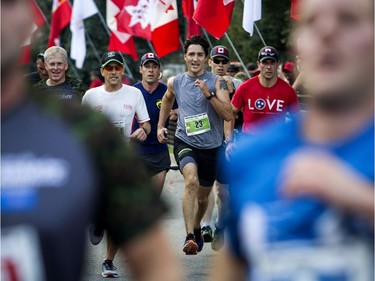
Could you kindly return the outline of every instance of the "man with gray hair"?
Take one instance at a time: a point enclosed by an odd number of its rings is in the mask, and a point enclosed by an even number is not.
[[[44,56],[45,63],[45,67],[48,73],[48,79],[40,81],[33,87],[39,88],[46,91],[40,91],[46,93],[53,93],[58,99],[65,100],[74,100],[80,102],[85,90],[82,85],[81,81],[75,78],[68,75],[67,72],[69,67],[68,62],[68,55],[65,49],[61,47],[57,46],[52,46],[45,51]]]

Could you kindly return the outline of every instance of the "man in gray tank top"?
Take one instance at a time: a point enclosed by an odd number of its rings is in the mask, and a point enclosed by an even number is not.
[[[201,233],[200,222],[207,207],[208,197],[216,176],[216,171],[218,150],[222,144],[223,132],[223,120],[230,121],[232,117],[228,88],[227,84],[224,79],[205,70],[205,66],[208,56],[208,42],[200,36],[193,36],[185,41],[184,48],[184,58],[188,71],[168,80],[168,87],[162,101],[158,126],[158,140],[163,143],[167,142],[165,123],[175,99],[179,107],[179,111],[174,146],[174,155],[185,180],[185,189],[182,200],[182,206],[187,236],[184,243],[183,250],[187,255],[194,255],[202,249],[204,243]],[[198,207],[195,209],[196,201]]]

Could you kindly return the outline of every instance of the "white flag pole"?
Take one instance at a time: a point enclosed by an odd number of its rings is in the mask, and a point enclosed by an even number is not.
[[[264,39],[263,38],[263,37],[258,28],[255,22],[254,21],[254,26],[262,42],[264,46],[268,46],[267,45]]]
[[[201,27],[201,29],[202,29],[205,36],[209,44],[211,50],[213,47],[213,45],[206,30],[205,29]]]

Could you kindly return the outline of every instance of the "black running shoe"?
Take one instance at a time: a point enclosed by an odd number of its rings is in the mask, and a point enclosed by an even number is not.
[[[113,278],[119,277],[118,276],[117,268],[114,266],[112,261],[110,260],[104,260],[103,264],[102,265],[102,276],[106,278],[108,277]]]
[[[204,244],[204,240],[202,235],[201,232],[201,228],[199,227],[198,229],[194,229],[194,231],[195,241],[198,246],[198,251],[199,253],[202,249]]]
[[[208,225],[203,227],[202,226],[202,231],[201,231],[204,241],[204,242],[208,243],[212,242],[213,238],[212,234],[212,230],[210,226]]]

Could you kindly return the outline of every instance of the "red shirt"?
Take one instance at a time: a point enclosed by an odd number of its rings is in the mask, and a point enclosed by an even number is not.
[[[269,123],[285,122],[285,117],[286,113],[295,114],[300,111],[297,95],[294,89],[286,82],[279,78],[274,86],[268,88],[261,85],[259,79],[259,75],[246,81],[239,86],[234,95],[231,102],[236,108],[243,111],[243,116],[244,120],[243,125],[242,132],[249,134],[259,133],[263,126],[262,125],[265,121]]]
[[[96,79],[92,82],[91,83],[89,87],[90,89],[93,88],[101,86],[103,83],[100,79]]]

